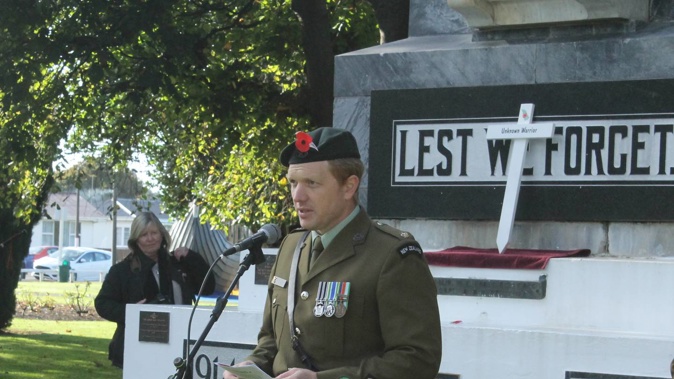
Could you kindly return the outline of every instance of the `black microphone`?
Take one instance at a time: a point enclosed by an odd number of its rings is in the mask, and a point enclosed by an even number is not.
[[[271,245],[280,239],[282,233],[280,227],[274,224],[266,224],[262,226],[258,232],[236,244],[232,247],[228,249],[220,255],[223,257],[248,249],[257,245],[258,246],[266,242]]]

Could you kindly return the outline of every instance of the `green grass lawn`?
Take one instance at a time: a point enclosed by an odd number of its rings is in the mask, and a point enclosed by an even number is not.
[[[24,280],[19,282],[16,292],[17,302],[25,300],[29,295],[42,300],[49,297],[54,300],[56,304],[67,304],[66,300],[68,293],[83,293],[87,282],[63,283],[51,281],[28,281]],[[86,292],[86,297],[93,300],[100,290],[103,282],[88,282],[90,285]]]
[[[52,298],[56,304],[67,304],[68,294],[83,293],[87,282],[65,283],[50,281],[43,281],[43,282],[28,280],[30,281],[20,281],[16,291],[17,303],[32,297],[43,301],[47,298]],[[86,292],[85,299],[89,299],[93,305],[93,300],[99,292],[103,282],[89,282],[90,285]],[[212,307],[216,302],[212,299],[201,298],[198,306],[207,307]],[[232,298],[228,304],[229,309],[237,306],[238,301]],[[238,295],[238,291],[235,291],[234,295]]]
[[[6,334],[0,334],[0,378],[6,379],[33,378],[68,379],[87,379],[91,378],[110,379],[122,379],[122,370],[112,366],[107,358],[107,346],[116,326],[114,323],[106,321],[52,321],[15,318]]]
[[[63,321],[24,319],[17,314],[5,334],[0,334],[0,379],[34,378],[71,379],[99,378],[122,379],[122,370],[112,366],[107,358],[107,347],[117,325],[108,321]],[[38,305],[43,303],[48,299],[52,299],[54,304],[67,304],[68,293],[73,294],[79,293],[93,305],[93,300],[100,290],[101,282],[92,282],[84,295],[86,282],[70,283],[25,280],[19,282],[16,293],[18,303],[32,298]]]
[[[48,378],[53,379],[122,379],[122,370],[113,367],[107,357],[108,345],[117,324],[107,321],[58,321],[27,319],[22,318],[17,314],[5,334],[0,334],[0,379]],[[68,297],[78,293],[82,294],[86,287],[86,282],[70,283],[25,280],[20,281],[16,291],[17,303],[31,299],[38,304],[44,304],[46,299],[53,299],[53,304],[67,304]],[[91,281],[84,298],[90,300],[93,309],[93,301],[103,283]],[[202,299],[199,306],[212,307],[215,302]]]

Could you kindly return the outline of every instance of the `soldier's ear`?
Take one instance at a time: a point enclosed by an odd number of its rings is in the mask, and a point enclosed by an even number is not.
[[[350,198],[354,196],[358,189],[359,185],[359,178],[355,175],[350,175],[345,181],[343,186],[345,197]]]

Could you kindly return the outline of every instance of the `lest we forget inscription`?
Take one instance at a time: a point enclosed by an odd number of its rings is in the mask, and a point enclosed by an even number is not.
[[[473,220],[498,220],[504,197],[510,153],[516,143],[511,139],[487,139],[487,129],[500,126],[508,132],[515,129],[507,127],[518,121],[516,110],[523,104],[536,104],[533,124],[554,123],[552,137],[529,141],[522,170],[521,185],[516,212],[518,221],[674,221],[674,202],[669,201],[674,184],[674,102],[674,79],[638,81],[567,83],[372,91],[369,151],[368,212],[373,218],[409,218]]]

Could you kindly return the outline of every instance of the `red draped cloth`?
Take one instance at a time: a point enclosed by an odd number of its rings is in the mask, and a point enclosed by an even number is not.
[[[496,248],[490,249],[481,249],[461,246],[457,246],[440,251],[428,252],[424,253],[429,265],[477,268],[544,269],[551,258],[572,257],[586,257],[590,255],[590,249],[564,250],[513,249],[506,249],[501,255]]]

